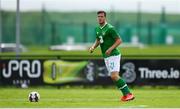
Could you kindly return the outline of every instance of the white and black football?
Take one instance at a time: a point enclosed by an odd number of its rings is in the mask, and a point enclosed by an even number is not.
[[[28,98],[30,102],[38,102],[40,99],[40,94],[37,92],[30,92]]]

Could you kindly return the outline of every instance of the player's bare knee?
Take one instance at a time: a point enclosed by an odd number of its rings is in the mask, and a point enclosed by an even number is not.
[[[119,73],[117,72],[112,72],[111,75],[111,79],[114,81],[118,80],[120,77],[119,78]]]

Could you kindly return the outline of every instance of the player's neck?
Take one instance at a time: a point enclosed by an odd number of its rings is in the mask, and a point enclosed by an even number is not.
[[[101,30],[107,23],[108,22],[105,22],[101,24],[100,25]]]

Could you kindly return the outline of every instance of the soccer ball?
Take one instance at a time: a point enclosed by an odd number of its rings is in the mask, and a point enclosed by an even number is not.
[[[30,102],[38,102],[40,99],[40,94],[37,92],[30,92],[28,98]]]

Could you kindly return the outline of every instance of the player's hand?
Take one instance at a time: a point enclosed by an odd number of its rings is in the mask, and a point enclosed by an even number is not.
[[[93,46],[89,48],[89,52],[92,53],[94,52],[94,47]]]
[[[105,54],[108,56],[111,54],[112,50],[111,49],[107,49],[109,50],[106,50]]]

